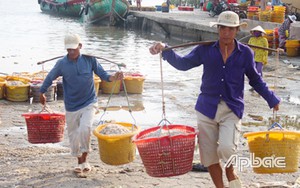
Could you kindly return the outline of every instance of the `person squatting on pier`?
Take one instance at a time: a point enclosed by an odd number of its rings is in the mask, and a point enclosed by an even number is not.
[[[286,49],[285,47],[286,41],[287,40],[288,36],[290,33],[290,27],[291,23],[295,22],[297,18],[296,17],[295,15],[288,15],[288,16],[279,28],[278,30],[279,38],[279,48]]]

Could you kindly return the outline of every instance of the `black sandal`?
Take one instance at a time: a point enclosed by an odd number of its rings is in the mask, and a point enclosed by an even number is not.
[[[203,172],[208,172],[208,168],[203,165],[204,164],[198,163],[193,163],[192,167],[192,171]]]

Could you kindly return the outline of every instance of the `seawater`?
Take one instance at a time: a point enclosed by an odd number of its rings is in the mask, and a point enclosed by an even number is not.
[[[37,1],[33,0],[21,1],[23,0],[12,0],[8,1],[0,1],[0,14],[1,18],[0,27],[0,73],[11,74],[15,72],[38,72],[43,70],[48,71],[54,66],[56,60],[50,61],[42,65],[37,65],[38,62],[67,54],[64,48],[63,40],[66,33],[71,32],[78,33],[81,37],[83,45],[81,52],[83,53],[105,58],[116,63],[124,63],[127,67],[121,69],[124,71],[138,72],[142,74],[146,77],[145,84],[146,89],[142,95],[135,98],[143,103],[145,110],[139,121],[150,126],[153,125],[163,118],[163,111],[162,100],[165,100],[166,114],[170,121],[175,122],[195,125],[195,115],[193,110],[199,90],[199,85],[201,84],[202,66],[188,71],[189,72],[178,71],[166,63],[162,61],[162,70],[160,67],[160,60],[159,55],[151,55],[148,48],[156,41],[161,41],[168,42],[171,46],[181,43],[177,41],[170,41],[160,38],[152,33],[144,33],[140,31],[133,30],[129,30],[123,27],[113,27],[83,24],[76,18],[71,18],[49,15],[42,12]],[[295,90],[292,94],[288,91],[281,92],[280,95],[286,102],[291,103],[299,104],[299,91]],[[118,70],[118,67],[103,60],[99,60],[106,70]],[[176,49],[179,54],[187,54],[193,47]],[[107,98],[101,97],[100,102],[105,105]],[[162,86],[164,90],[162,94]],[[143,118],[147,115],[147,119]]]
[[[193,111],[196,98],[199,91],[200,77],[202,68],[194,69],[188,72],[178,71],[163,61],[162,71],[160,68],[160,60],[159,55],[151,55],[148,48],[156,41],[164,40],[151,33],[143,33],[139,31],[128,30],[123,27],[113,27],[93,25],[86,25],[82,23],[76,18],[69,18],[50,15],[43,13],[40,9],[38,2],[34,0],[11,0],[9,1],[0,1],[1,10],[0,15],[2,19],[0,23],[0,72],[8,74],[23,72],[35,73],[44,70],[49,72],[56,62],[56,60],[47,62],[42,65],[37,65],[38,62],[67,54],[63,42],[65,34],[69,32],[78,33],[82,40],[83,46],[81,52],[85,54],[93,55],[104,58],[117,63],[124,63],[127,67],[122,69],[122,71],[138,72],[146,77],[143,95],[130,95],[130,103],[142,103],[146,110],[132,113],[139,125],[154,126],[162,119],[162,86],[161,75],[163,75],[165,108],[165,116],[172,122],[182,123],[194,125],[196,124]],[[113,118],[118,114],[119,118],[124,117],[125,120],[131,121],[131,117],[127,110],[119,112],[109,112],[105,118]],[[126,106],[126,96],[113,96],[109,105],[121,105]],[[115,65],[100,59],[99,61],[106,70],[119,70]],[[105,106],[109,96],[100,96],[99,101],[100,105]],[[191,48],[178,49],[178,52],[184,54],[191,50]],[[168,41],[169,44],[175,43],[175,41]],[[183,102],[187,105],[179,104]]]

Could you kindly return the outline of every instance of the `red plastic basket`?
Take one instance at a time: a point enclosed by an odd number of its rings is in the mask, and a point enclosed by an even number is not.
[[[166,177],[180,175],[184,174],[188,172],[192,169],[192,163],[194,154],[195,140],[196,133],[194,128],[189,126],[181,125],[168,125],[163,127],[159,126],[155,127],[142,131],[138,134],[133,137],[133,142],[135,142],[137,147],[143,163],[146,169],[147,174],[153,177]],[[144,138],[148,135],[160,129],[165,130],[176,130],[182,132],[183,134],[171,136],[171,135],[164,136],[158,137],[152,137]]]
[[[29,142],[34,144],[41,143],[55,143],[63,141],[64,133],[65,119],[65,115],[60,113],[28,113],[26,114],[22,114],[25,118],[27,126],[28,140]]]

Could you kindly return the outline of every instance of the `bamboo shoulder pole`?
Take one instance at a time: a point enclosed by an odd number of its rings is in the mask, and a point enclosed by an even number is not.
[[[58,56],[56,57],[42,61],[38,62],[37,65],[40,65],[45,63],[49,61],[55,60],[56,59],[64,57],[62,56]]]
[[[95,57],[93,58],[101,59],[106,61],[117,65],[121,67],[126,67],[126,64],[122,63],[117,63],[113,61],[109,60],[105,58],[92,55],[82,54],[82,55],[90,57]],[[38,62],[37,65],[40,65],[53,60],[64,57],[65,56],[58,56],[56,57],[42,61]]]
[[[165,48],[163,51],[168,50],[174,49],[177,48],[186,47],[198,45],[209,45],[214,43],[217,41],[201,41],[197,42],[194,42],[186,43],[170,47]]]
[[[165,48],[163,51],[169,50],[177,48],[192,46],[199,45],[209,45],[214,43],[217,41],[201,41],[197,42],[192,42],[178,45]],[[277,52],[277,49],[269,48],[267,48],[259,46],[249,44],[245,43],[242,43],[252,48],[256,48],[270,51],[275,52]]]

